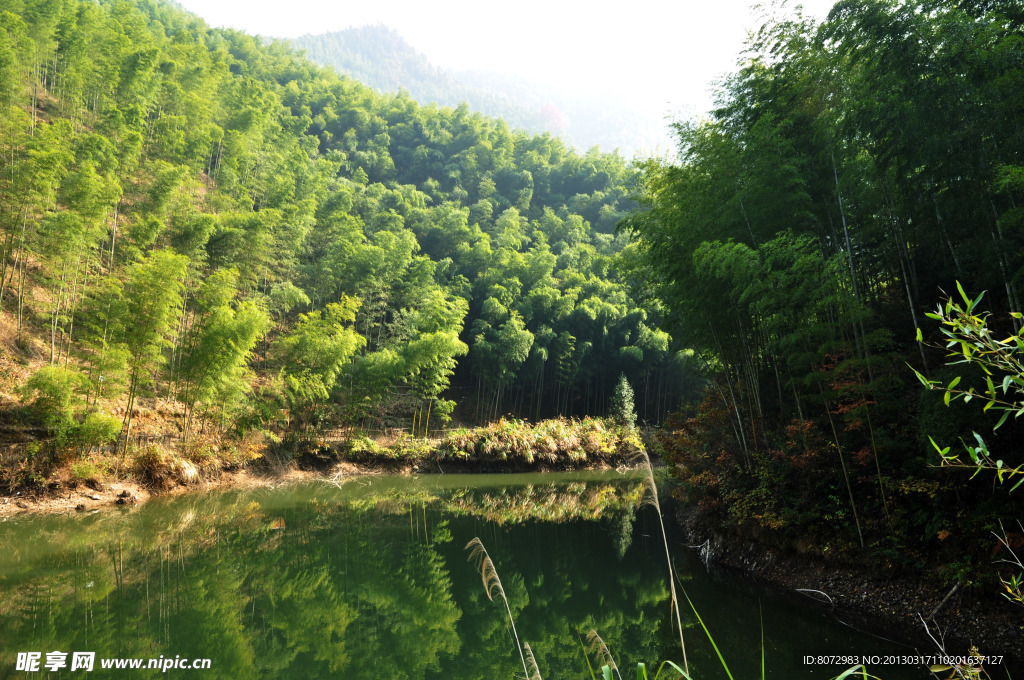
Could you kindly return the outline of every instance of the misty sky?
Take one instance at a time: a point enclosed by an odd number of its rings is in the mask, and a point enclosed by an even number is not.
[[[708,93],[712,82],[733,69],[747,32],[759,25],[759,13],[750,8],[751,0],[719,0],[713,3],[694,0],[638,0],[619,4],[615,11],[597,10],[598,4],[552,0],[518,0],[511,2],[468,0],[391,0],[326,2],[322,0],[178,0],[185,8],[203,17],[211,26],[228,26],[264,36],[287,37],[340,30],[353,26],[381,23],[394,29],[435,64],[454,70],[482,69],[531,78],[576,93],[583,91],[625,99],[654,119],[661,120],[667,115],[691,117],[707,110],[712,102]],[[824,19],[834,0],[804,0],[804,14]]]

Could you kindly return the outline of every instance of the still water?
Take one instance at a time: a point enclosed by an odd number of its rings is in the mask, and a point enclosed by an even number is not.
[[[627,677],[635,677],[635,662],[681,661],[678,634],[673,628],[664,551],[654,510],[642,504],[644,485],[639,477],[614,473],[546,473],[542,475],[444,475],[358,478],[339,484],[319,482],[248,491],[206,492],[152,501],[138,508],[100,511],[84,517],[21,516],[0,523],[0,678],[77,678],[188,677],[199,680],[263,678],[486,679],[522,677],[523,670],[503,602],[489,601],[479,573],[463,547],[479,536],[493,560],[522,642],[530,644],[543,678],[589,678],[586,632],[596,629]],[[768,678],[831,678],[838,672],[800,664],[803,654],[878,654],[911,652],[846,627],[818,607],[773,597],[739,581],[712,577],[685,548],[675,557],[684,585],[737,680],[761,676],[762,635]],[[699,680],[727,677],[685,600],[682,611],[691,674]],[[164,666],[209,658],[209,668],[154,670],[104,669],[101,662],[112,659],[155,659]],[[873,670],[886,680],[929,677],[924,669],[892,667]],[[94,670],[71,670],[73,652],[95,652]],[[38,672],[17,670],[19,652],[40,652]],[[46,671],[47,653],[65,652],[65,666]]]

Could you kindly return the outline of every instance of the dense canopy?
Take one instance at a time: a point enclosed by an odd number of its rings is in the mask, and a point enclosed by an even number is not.
[[[417,105],[407,94],[382,95],[306,60],[287,47],[230,30],[216,30],[169,4],[151,1],[11,0],[0,14],[0,297],[25,353],[46,351],[48,367],[29,393],[72,390],[64,424],[91,412],[119,411],[129,432],[140,398],[176,404],[184,437],[209,423],[246,428],[278,420],[283,409],[291,426],[346,424],[401,426],[421,432],[454,415],[465,423],[511,413],[523,416],[604,413],[620,373],[636,385],[640,417],[659,421],[675,402],[682,363],[658,325],[658,308],[638,306],[616,270],[616,257],[627,241],[614,227],[632,204],[626,194],[631,171],[617,154],[576,153],[550,135],[532,136],[467,109]]]
[[[642,209],[626,219],[627,230],[636,238],[624,251],[639,287],[669,310],[666,329],[695,349],[712,381],[701,408],[677,420],[678,429],[667,441],[693,498],[731,521],[794,535],[843,536],[852,544],[873,544],[889,562],[911,560],[893,549],[903,541],[933,548],[950,533],[979,534],[1007,499],[962,487],[963,473],[931,469],[938,459],[928,437],[949,445],[991,427],[974,403],[947,410],[940,395],[924,393],[911,368],[948,384],[955,375],[984,386],[981,373],[946,367],[937,325],[924,316],[960,285],[973,297],[984,291],[994,333],[1017,332],[1024,278],[1024,36],[1019,2],[841,0],[821,25],[795,17],[770,21],[751,39],[738,71],[721,85],[717,109],[705,120],[677,124],[680,158],[678,163],[650,162],[641,169],[637,193]],[[1022,462],[1011,422],[991,441],[1009,465]]]

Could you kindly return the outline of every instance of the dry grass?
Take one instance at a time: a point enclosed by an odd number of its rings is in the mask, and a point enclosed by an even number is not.
[[[494,462],[518,462],[528,464],[539,462],[554,465],[563,464],[567,466],[611,460],[619,456],[633,455],[643,447],[634,430],[609,425],[603,419],[587,417],[581,420],[558,418],[531,424],[526,421],[514,419],[503,419],[478,428],[454,430],[439,442],[437,454],[440,460]]]
[[[529,643],[524,643],[523,645],[526,662],[529,671],[528,676],[528,680],[543,680],[536,661]]]
[[[609,666],[621,680],[622,677],[606,643],[594,629],[590,629],[587,635],[587,640],[590,646],[590,652],[596,651],[600,663]]]
[[[673,609],[675,614],[683,660],[684,667],[688,672],[689,668],[680,615],[679,602],[677,595],[675,581],[675,572],[672,562],[656,484],[652,465],[646,450],[642,449],[639,455],[645,465],[647,472],[646,480],[647,490],[645,502],[650,504],[656,509],[665,550],[666,560],[669,573],[668,578]]]
[[[149,445],[134,452],[131,458],[130,469],[133,476],[146,485],[159,490],[167,490],[177,485],[188,486],[200,482],[200,471],[194,463],[156,445]]]
[[[466,544],[465,549],[470,550],[469,561],[476,561],[481,572],[482,581],[489,600],[493,601],[495,593],[505,600],[505,593],[494,565],[480,539],[476,537]]]

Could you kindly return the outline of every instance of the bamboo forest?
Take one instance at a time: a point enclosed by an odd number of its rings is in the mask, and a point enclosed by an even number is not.
[[[1024,329],[1024,8],[1018,0],[840,0],[819,18],[778,2],[749,34],[704,114],[670,117],[671,149],[632,156],[594,146],[584,151],[542,127],[556,115],[520,82],[509,98],[428,64],[386,26],[288,40],[217,27],[169,0],[0,0],[0,678],[144,677],[317,678],[652,678],[1011,678],[1024,670]],[[624,112],[607,110],[602,126],[630,126]],[[580,118],[580,136],[600,132]]]

